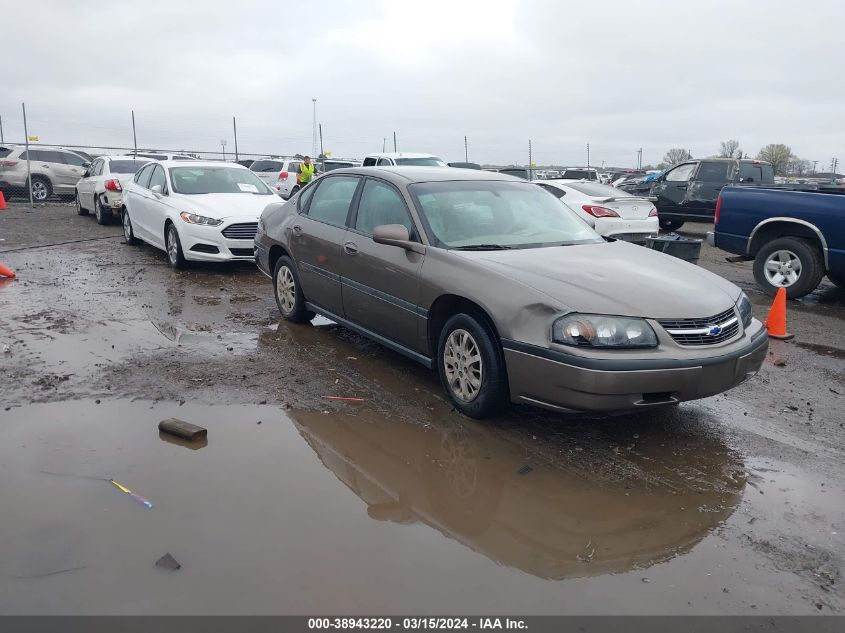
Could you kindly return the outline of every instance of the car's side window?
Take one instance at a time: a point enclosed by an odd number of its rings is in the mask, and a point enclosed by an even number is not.
[[[308,216],[316,220],[339,226],[345,226],[350,205],[359,183],[359,178],[354,176],[338,176],[336,177],[325,177],[317,188],[311,199],[308,209]]]
[[[378,160],[378,166],[391,166],[392,164],[391,160],[386,158],[382,158]]]
[[[98,159],[93,162],[91,174],[93,176],[98,176],[102,174],[105,163],[102,159]]]
[[[65,164],[73,166],[84,166],[86,162],[84,158],[73,153],[69,152],[61,152],[61,156]]]
[[[309,186],[308,186],[301,192],[297,201],[297,208],[302,213],[307,213],[308,205],[316,189],[319,185],[320,180],[316,180]]]
[[[61,153],[56,151],[50,150],[45,150],[36,150],[39,157],[38,160],[48,163],[59,164],[65,164]]]
[[[731,161],[716,161],[708,162],[706,161],[701,163],[700,167],[696,176],[696,180],[704,182],[723,183],[728,182],[729,169],[731,165]]]
[[[362,167],[363,166],[375,166],[377,162],[376,158],[372,157],[368,157],[364,159]]]
[[[156,166],[151,164],[145,167],[137,174],[136,179],[136,183],[141,187],[145,188],[149,188],[149,184],[153,169]]]
[[[689,180],[696,166],[696,163],[689,163],[678,166],[666,173],[665,180],[668,182],[685,182]]]
[[[289,163],[287,171],[290,178],[292,174],[294,179],[299,170],[300,164],[298,161]]]
[[[157,185],[161,187],[160,193],[167,195],[167,189],[166,180],[163,168],[159,165],[155,165],[150,179],[149,186],[150,189]]]
[[[413,240],[415,230],[408,209],[398,192],[392,186],[377,180],[369,179],[365,182],[358,207],[354,230],[370,235],[372,235],[374,228],[381,225],[398,224],[406,227]]]

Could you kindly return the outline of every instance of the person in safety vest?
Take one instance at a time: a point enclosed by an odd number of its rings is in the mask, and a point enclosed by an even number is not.
[[[303,160],[298,169],[297,176],[297,184],[302,187],[306,185],[314,178],[315,172],[315,166],[312,164],[309,156],[304,156]]]

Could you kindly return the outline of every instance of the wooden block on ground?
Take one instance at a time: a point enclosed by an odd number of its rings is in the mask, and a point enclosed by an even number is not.
[[[170,418],[161,421],[158,428],[162,432],[170,434],[191,441],[198,440],[207,437],[207,429],[175,418]]]

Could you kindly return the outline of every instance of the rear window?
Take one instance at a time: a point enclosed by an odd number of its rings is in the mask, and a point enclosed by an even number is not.
[[[164,155],[156,154],[151,154],[139,153],[135,156],[143,157],[154,160],[165,160],[168,158]]]
[[[562,179],[572,179],[597,180],[596,172],[589,170],[582,170],[568,169],[563,172]]]
[[[148,161],[122,160],[112,160],[109,164],[110,173],[123,173],[127,174],[134,173],[144,165]]]
[[[569,183],[565,185],[571,188],[590,197],[602,198],[609,197],[634,197],[629,194],[621,190],[608,185],[597,183],[587,182]]]
[[[352,167],[355,165],[350,162],[332,162],[326,161],[324,167],[325,172],[331,171],[336,169]]]
[[[284,164],[282,162],[266,160],[256,160],[250,167],[251,171],[260,173],[281,172],[283,169]]]
[[[744,162],[740,164],[740,182],[757,183],[770,184],[774,183],[774,175],[772,166],[770,164],[760,163]]]
[[[66,164],[76,166],[84,166],[88,162],[82,157],[73,153],[69,152],[62,152],[61,155],[65,163]]]

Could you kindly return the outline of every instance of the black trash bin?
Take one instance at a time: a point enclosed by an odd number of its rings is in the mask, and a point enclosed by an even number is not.
[[[684,237],[675,233],[646,238],[646,243],[648,247],[654,250],[660,251],[688,262],[696,264],[700,256],[701,245],[703,240]]]

